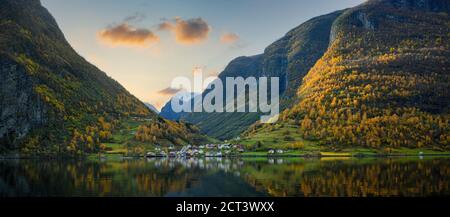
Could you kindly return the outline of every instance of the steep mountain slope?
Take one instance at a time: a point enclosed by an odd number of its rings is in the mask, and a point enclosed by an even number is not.
[[[280,88],[281,100],[280,105],[281,109],[287,108],[294,103],[293,99],[303,77],[315,63],[325,52],[329,44],[329,39],[332,23],[343,11],[339,11],[330,14],[317,17],[304,23],[290,31],[283,37],[266,48],[263,54],[247,57],[239,57],[230,62],[223,72],[218,76],[223,82],[226,77],[264,77],[280,77]],[[181,115],[181,118],[185,119],[189,122],[196,124],[208,135],[222,139],[230,138],[238,135],[258,120],[261,114],[257,113],[204,113],[193,113]],[[203,95],[208,94],[206,90]]]
[[[187,115],[186,113],[173,111],[171,104],[172,99],[173,100],[178,100],[181,102],[185,101],[183,102],[189,103],[192,98],[197,96],[201,93],[193,93],[185,91],[181,91],[173,96],[171,98],[161,109],[160,115],[165,118],[171,120],[180,120],[180,117]]]
[[[417,148],[426,147],[438,150],[448,150],[450,141],[449,115],[450,97],[450,20],[449,16],[450,2],[443,0],[373,0],[351,9],[342,14],[333,25],[331,46],[304,78],[303,83],[298,91],[299,103],[284,113],[282,122],[295,124],[300,127],[300,132],[305,139],[318,140],[328,145],[350,147],[355,146],[386,149],[402,147]],[[260,131],[262,126],[255,126],[245,134],[250,137]]]
[[[180,119],[184,119],[188,122],[195,124],[206,134],[212,137],[220,139],[227,139],[236,136],[254,122],[259,119],[258,113],[240,113],[236,112],[232,113],[227,112],[219,113],[195,112],[197,113],[187,113],[181,114]],[[263,55],[255,55],[257,56],[239,57],[231,61],[222,73],[219,74],[218,78],[225,82],[226,77],[237,77],[239,76],[245,78],[252,76],[256,77],[260,77],[262,72],[261,68],[263,60]],[[202,93],[203,97],[211,91],[207,90]],[[194,106],[194,100],[190,101]],[[224,107],[226,107],[225,102],[224,103]]]
[[[66,41],[56,22],[46,9],[42,7],[39,0],[0,0],[0,115],[0,152],[17,152],[33,154],[47,154],[96,152],[100,151],[102,142],[109,140],[114,130],[122,125],[121,121],[131,117],[143,120],[151,120],[155,123],[161,123],[162,130],[175,124],[167,125],[164,120],[160,119],[141,102],[127,91],[120,84],[78,55]]]
[[[149,103],[144,103],[147,108],[148,108],[155,113],[157,113],[158,115],[159,112],[157,108],[151,104]]]

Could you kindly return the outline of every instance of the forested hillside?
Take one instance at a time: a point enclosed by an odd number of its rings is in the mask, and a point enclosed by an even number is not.
[[[0,104],[0,153],[16,152],[24,154],[40,154],[45,155],[95,153],[102,151],[102,143],[110,141],[114,133],[123,126],[123,121],[131,118],[165,123],[160,128],[172,127],[178,123],[168,125],[141,102],[118,83],[76,53],[68,43],[59,29],[56,22],[46,9],[42,7],[39,0],[0,0]],[[166,140],[169,135],[164,135]]]
[[[409,0],[409,1],[384,0],[380,1],[370,1],[345,12],[334,22],[331,33],[332,37],[330,46],[325,54],[306,75],[298,92],[298,103],[283,114],[282,122],[291,123],[299,127],[299,133],[306,139],[330,145],[347,147],[358,146],[373,148],[396,148],[400,147],[419,148],[427,147],[439,150],[448,150],[450,141],[449,114],[450,97],[449,93],[450,83],[450,34],[449,1],[428,0],[424,1]],[[250,137],[266,127],[255,125],[245,134]]]

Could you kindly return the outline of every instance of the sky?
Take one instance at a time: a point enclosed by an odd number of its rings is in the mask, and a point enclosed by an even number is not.
[[[266,47],[300,24],[314,17],[360,4],[365,0],[206,0],[76,0],[40,0],[55,18],[69,42],[79,54],[105,72],[120,83],[130,92],[144,102],[149,102],[159,109],[168,101],[175,90],[170,84],[177,75],[192,78],[194,71],[202,70],[205,76],[216,75],[222,71],[230,61],[236,57],[254,55],[262,53]]]

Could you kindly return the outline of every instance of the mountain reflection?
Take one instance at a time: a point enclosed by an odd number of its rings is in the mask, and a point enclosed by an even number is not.
[[[450,158],[366,158],[362,159],[344,158],[301,159],[297,158],[260,158],[230,159],[226,158],[184,159],[161,159],[96,160],[76,161],[30,160],[0,160],[0,196],[165,196],[412,196],[449,195],[450,170],[448,166],[450,162]]]

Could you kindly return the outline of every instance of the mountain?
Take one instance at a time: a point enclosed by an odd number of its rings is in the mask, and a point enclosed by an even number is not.
[[[188,103],[190,103],[190,100],[199,95],[201,94],[197,93],[189,92],[185,91],[181,91],[173,96],[162,108],[160,114],[163,117],[170,120],[175,120],[173,121],[179,120],[183,117],[187,115],[187,113],[181,112],[176,112],[172,110],[172,108],[171,104],[172,100],[179,100],[182,104],[183,102]]]
[[[151,104],[149,103],[144,103],[147,108],[148,108],[153,112],[158,114],[159,112],[157,108]]]
[[[303,77],[316,62],[325,52],[329,44],[331,27],[334,20],[344,11],[338,11],[333,13],[314,18],[289,31],[286,35],[266,48],[263,54],[246,57],[239,57],[231,61],[225,69],[218,77],[223,81],[228,77],[236,77],[240,76],[246,78],[251,76],[256,77],[280,77],[280,108],[283,109],[290,107],[294,102],[296,91],[300,84]],[[187,121],[196,124],[205,133],[211,136],[222,139],[228,139],[237,136],[244,131],[252,124],[259,120],[261,114],[257,113],[209,113],[203,112],[201,113],[194,113],[182,114],[181,117]],[[206,91],[202,94],[205,95],[210,91]],[[242,95],[246,93],[239,93]]]
[[[450,86],[450,20],[449,16],[450,2],[446,0],[372,0],[353,8],[347,10],[335,20],[332,27],[330,45],[326,52],[315,64],[303,79],[297,94],[297,103],[283,113],[280,123],[293,125],[298,128],[297,132],[305,139],[334,147],[363,147],[389,150],[393,148],[431,148],[437,150],[449,150],[450,138],[449,117],[450,96],[449,92]],[[244,134],[251,139],[260,134],[275,131],[283,131],[283,127],[277,126],[275,130],[272,126],[255,125]],[[270,138],[276,140],[282,138]]]
[[[103,142],[115,142],[120,137],[113,134],[125,131],[119,128],[133,129],[138,124],[145,126],[153,126],[155,130],[151,144],[161,141],[178,141],[191,142],[192,135],[186,135],[193,132],[192,128],[183,124],[167,121],[160,118],[117,82],[98,69],[76,53],[66,40],[52,16],[41,4],[39,0],[0,0],[0,106],[0,153],[10,152],[45,155],[94,153],[105,149]],[[130,140],[138,139],[133,137],[132,130]],[[150,136],[146,131],[141,133]],[[173,132],[174,137],[168,133]]]

